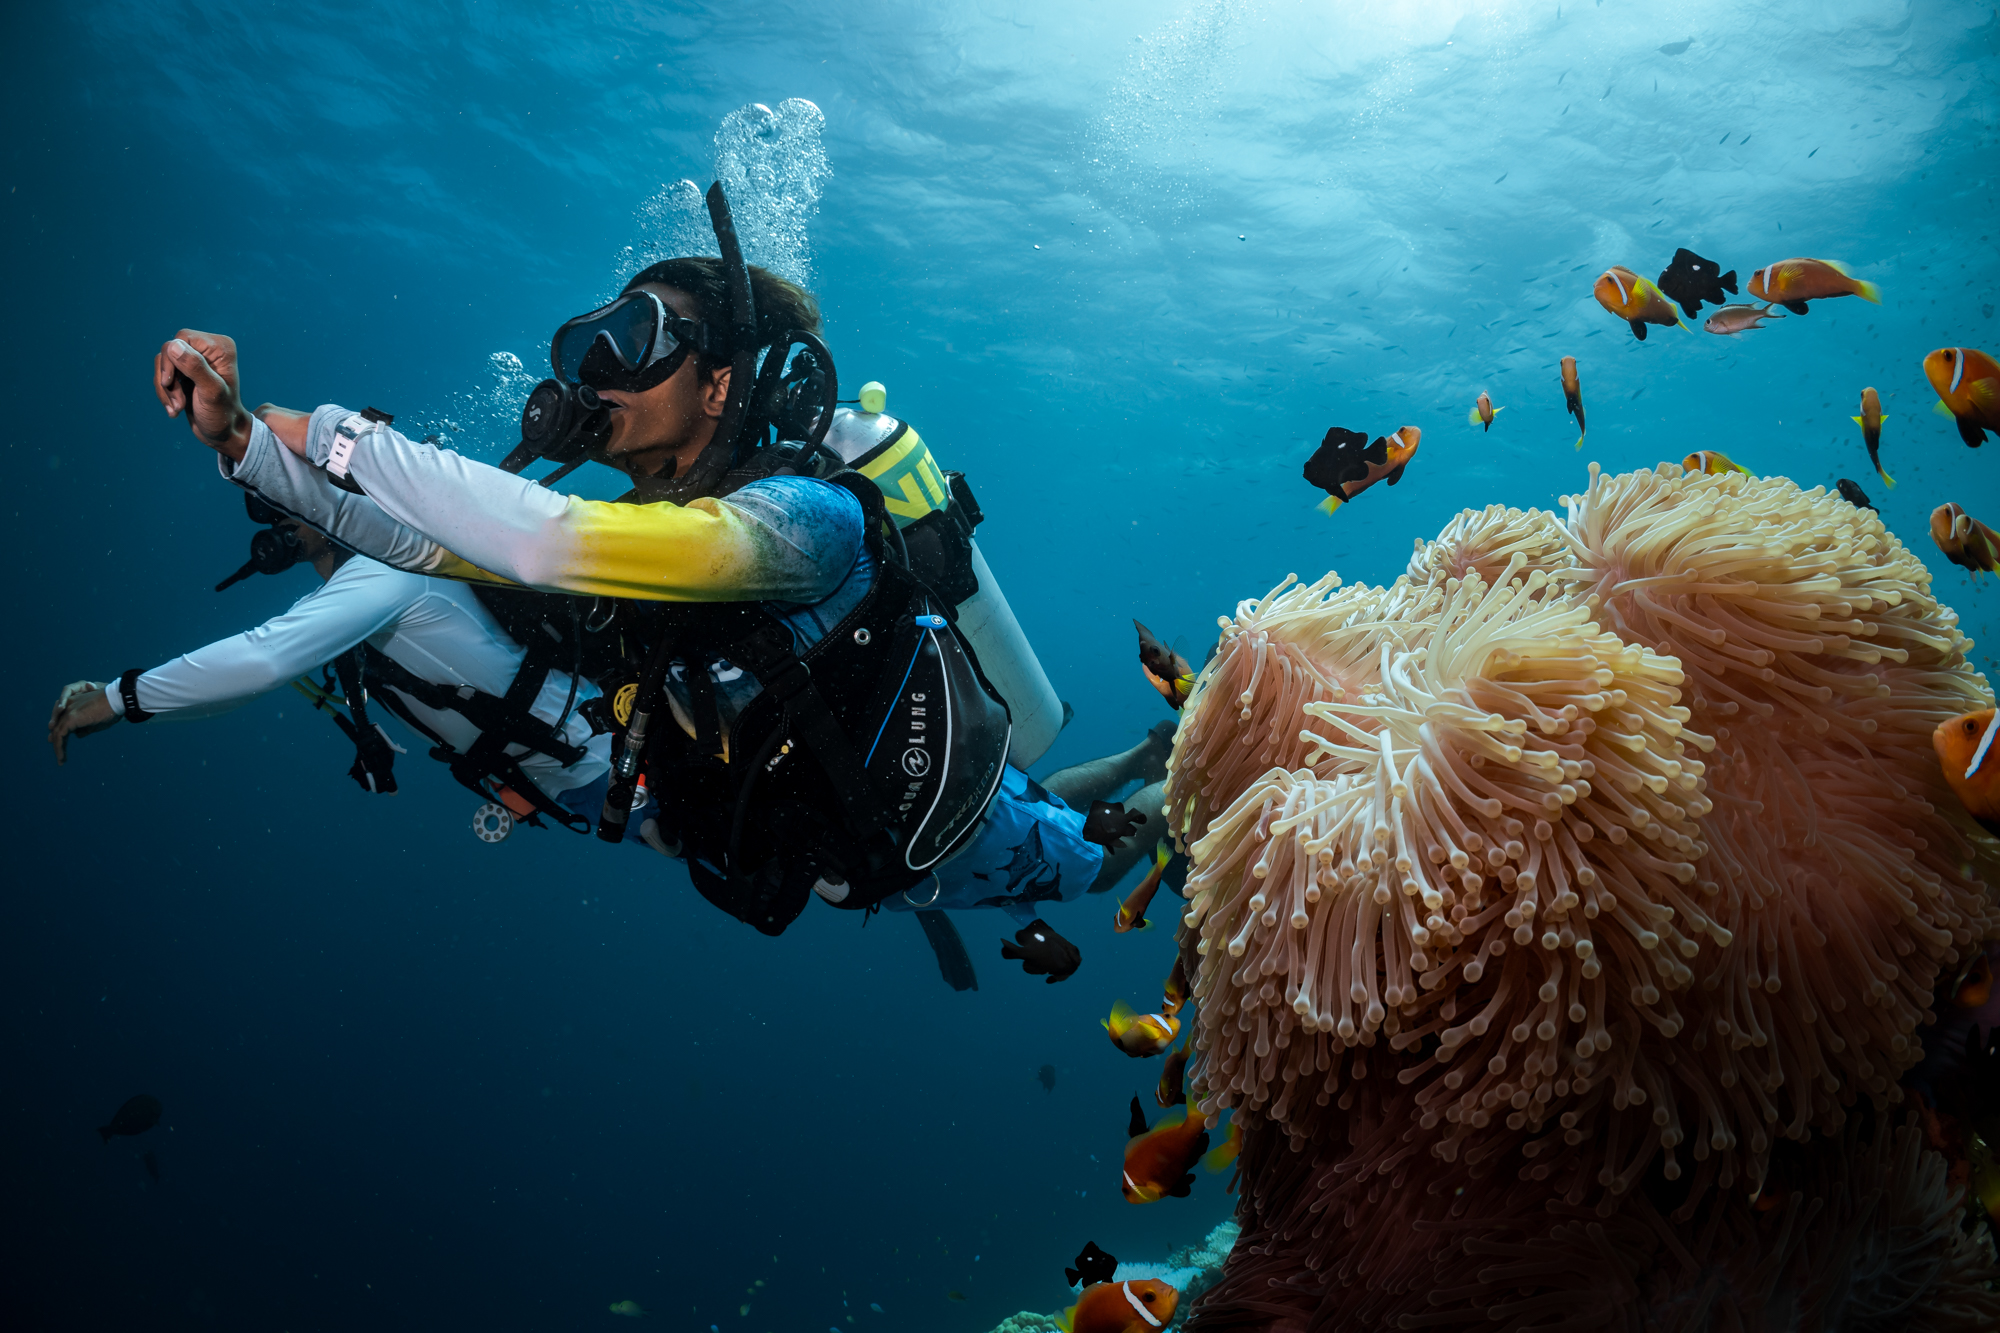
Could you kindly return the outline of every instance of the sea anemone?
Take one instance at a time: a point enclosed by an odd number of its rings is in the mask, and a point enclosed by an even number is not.
[[[1978,873],[1992,850],[1944,789],[1927,739],[1935,724],[1991,698],[1921,563],[1869,513],[1783,479],[1654,471],[1605,478],[1593,465],[1589,490],[1568,500],[1568,518],[1496,507],[1460,515],[1391,588],[1340,588],[1334,576],[1241,604],[1188,702],[1170,770],[1165,811],[1193,859],[1182,936],[1197,949],[1194,1092],[1206,1107],[1234,1106],[1245,1127],[1242,1265],[1264,1274],[1256,1301],[1276,1327],[1363,1252],[1410,1250],[1408,1224],[1460,1208],[1466,1191],[1502,1190],[1514,1212],[1556,1201],[1616,1220],[1636,1184],[1672,1191],[1680,1221],[1762,1188],[1776,1144],[1838,1134],[1858,1099],[1882,1115],[1898,1098],[1939,973],[2000,926]],[[1676,1149],[1688,1139],[1698,1169],[1686,1180]]]
[[[1689,1046],[1746,1086],[1761,1118],[1786,1138],[1839,1127],[1842,1104],[1863,1093],[1879,1103],[1897,1098],[1894,1080],[1922,1056],[1917,1036],[1940,972],[2000,926],[1976,870],[1969,823],[1943,783],[1929,740],[1935,725],[1992,697],[1969,663],[1955,613],[1932,598],[1928,570],[1872,513],[1780,478],[1680,476],[1666,468],[1607,479],[1593,468],[1590,490],[1569,500],[1569,530],[1583,552],[1572,585],[1597,601],[1600,621],[1624,638],[1674,653],[1687,676],[1691,725],[1714,738],[1698,889],[1711,914],[1740,941],[1704,964],[1701,984],[1710,1012]]]
[[[1670,993],[1689,984],[1698,936],[1730,941],[1691,895],[1700,843],[1688,831],[1708,806],[1683,725],[1675,663],[1599,630],[1585,605],[1538,571],[1491,587],[1475,573],[1434,586],[1435,598],[1393,593],[1352,600],[1420,605],[1427,615],[1389,622],[1332,606],[1317,627],[1301,612],[1286,621],[1295,640],[1311,630],[1339,664],[1340,693],[1295,705],[1317,728],[1287,739],[1305,750],[1297,769],[1270,768],[1207,824],[1194,846],[1185,925],[1199,932],[1203,1087],[1223,1105],[1246,1104],[1289,1124],[1300,1101],[1323,1107],[1337,1094],[1346,1053],[1385,1041],[1391,1052],[1423,1051],[1398,1077],[1424,1081],[1423,1128],[1445,1124],[1432,1150],[1448,1159],[1493,1120],[1533,1132],[1600,1086],[1617,1107],[1667,1095],[1664,1080],[1637,1052],[1646,1026],[1673,1037],[1685,1025]],[[1224,648],[1233,656],[1269,634],[1258,621]],[[1187,768],[1177,764],[1168,793],[1172,807]],[[1584,1136],[1565,1116],[1572,1143]]]

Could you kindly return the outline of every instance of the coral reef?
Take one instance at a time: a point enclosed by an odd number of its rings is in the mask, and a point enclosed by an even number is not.
[[[1168,1282],[1179,1290],[1182,1301],[1168,1327],[1182,1327],[1186,1320],[1192,1299],[1210,1289],[1216,1282],[1240,1234],[1240,1224],[1232,1220],[1220,1223],[1200,1241],[1173,1251],[1163,1263],[1140,1261],[1119,1263],[1113,1280],[1124,1281],[1154,1278]],[[1055,1316],[1023,1311],[1002,1322],[991,1333],[1052,1333],[1059,1328]]]
[[[1326,1291],[1432,1279],[1430,1248],[1508,1242],[1553,1254],[1544,1289],[1572,1259],[1594,1281],[1655,1271],[1574,1256],[1656,1235],[1685,1275],[1705,1263],[1685,1228],[1699,1225],[1730,1291],[1783,1305],[1793,1270],[1876,1234],[1881,1215],[1837,1201],[1868,1153],[1917,1153],[1896,1130],[1853,1140],[1853,1108],[1887,1126],[1941,979],[2000,927],[1983,882],[1996,850],[1944,789],[1927,739],[1936,722],[1990,701],[1952,612],[1930,596],[1928,572],[1870,513],[1784,479],[1653,471],[1606,478],[1596,470],[1566,517],[1495,507],[1458,516],[1388,589],[1291,581],[1239,608],[1182,714],[1165,811],[1193,860],[1182,932],[1197,951],[1194,1088],[1204,1107],[1234,1106],[1245,1123],[1243,1243],[1196,1327],[1324,1327]],[[1765,1192],[1780,1142],[1814,1161],[1823,1208],[1774,1238],[1733,1217]],[[1728,1268],[1743,1254],[1766,1254],[1755,1274]],[[1464,1288],[1469,1248],[1442,1291]]]

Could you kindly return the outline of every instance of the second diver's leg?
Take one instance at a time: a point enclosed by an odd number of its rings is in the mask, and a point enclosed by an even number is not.
[[[1133,780],[1152,783],[1164,780],[1166,761],[1170,753],[1177,720],[1169,719],[1156,725],[1141,742],[1130,750],[1077,764],[1060,770],[1041,781],[1040,785],[1075,810],[1087,812],[1092,801],[1110,799],[1111,794]],[[1149,820],[1157,817],[1149,813]]]
[[[1162,809],[1165,780],[1150,782],[1123,803],[1127,809],[1145,814],[1146,822],[1139,827],[1136,837],[1116,850],[1105,853],[1099,872],[1088,891],[1093,894],[1106,892],[1113,888],[1143,860],[1150,857],[1155,847],[1168,832]]]

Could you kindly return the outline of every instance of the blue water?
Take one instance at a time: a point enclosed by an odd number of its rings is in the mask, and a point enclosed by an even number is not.
[[[312,586],[307,570],[208,592],[244,555],[241,501],[149,392],[150,353],[183,325],[237,336],[251,400],[381,406],[489,460],[505,450],[522,389],[545,362],[547,334],[686,232],[673,183],[737,172],[756,259],[812,280],[848,390],[870,377],[976,489],[988,518],[979,538],[1075,720],[1038,772],[1125,746],[1166,712],[1135,671],[1131,616],[1200,654],[1218,616],[1292,572],[1383,582],[1461,506],[1555,504],[1594,459],[1618,471],[1709,448],[1808,485],[1854,477],[1930,566],[1991,664],[1994,596],[1938,557],[1924,525],[1945,499],[2000,525],[2000,447],[1969,453],[1931,406],[1919,360],[1934,345],[2000,345],[2000,18],[1987,1],[1073,4],[443,5],[157,3],[8,7],[4,199],[7,522],[10,847],[0,942],[0,1141],[7,1145],[0,1322],[26,1329],[564,1329],[615,1326],[610,1303],[632,1299],[670,1330],[984,1330],[1012,1311],[1067,1304],[1060,1269],[1089,1238],[1124,1258],[1160,1258],[1228,1215],[1222,1178],[1145,1209],[1118,1198],[1125,1101],[1158,1075],[1109,1048],[1097,1023],[1113,999],[1154,996],[1172,950],[1164,931],[1113,937],[1106,898],[1055,910],[1086,966],[1055,988],[1001,965],[998,916],[959,919],[982,972],[978,993],[947,992],[913,922],[812,911],[777,941],[726,920],[645,855],[546,830],[488,848],[468,835],[469,797],[417,757],[397,798],[368,799],[342,776],[352,750],[287,692],[217,720],[88,737],[59,771],[40,746],[44,712],[64,682],[151,664],[270,616]],[[1880,308],[1848,297],[1736,340],[1659,328],[1641,345],[1589,295],[1609,263],[1655,275],[1682,244],[1740,273],[1794,254],[1846,261],[1886,293]],[[1298,468],[1329,424],[1379,433],[1410,422],[1426,433],[1407,476],[1324,519]],[[1871,475],[1850,415],[1865,383],[1882,391],[1892,492]],[[167,1106],[157,1131],[102,1147],[91,1129],[138,1090]],[[1577,454],[1553,363],[1578,356],[1592,431]],[[1464,424],[1482,388],[1507,409],[1489,434]]]

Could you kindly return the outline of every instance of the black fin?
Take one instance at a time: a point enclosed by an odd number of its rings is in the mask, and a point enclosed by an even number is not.
[[[960,936],[947,915],[939,910],[923,910],[915,914],[935,955],[944,981],[955,991],[977,991],[978,985],[974,967]]]
[[[1130,1110],[1130,1119],[1128,1125],[1128,1137],[1137,1137],[1149,1131],[1139,1097],[1135,1094],[1131,1101]]]
[[[1733,295],[1738,293],[1736,270],[1732,270],[1720,276],[1719,283],[1727,292]]]
[[[1185,1198],[1190,1196],[1195,1178],[1193,1174],[1189,1173],[1167,1191],[1168,1197]]]
[[[1398,466],[1384,477],[1388,485],[1393,486],[1399,481],[1407,465],[1406,463]]]
[[[1983,443],[1986,433],[1981,426],[1962,417],[1955,417],[1957,428],[1961,438],[1969,448],[1979,448]]]
[[[1646,340],[1647,334],[1645,322],[1639,319],[1635,319],[1630,322],[1635,337],[1642,342]]]
[[[1078,1282],[1081,1276],[1080,1272],[1076,1268],[1065,1267],[1064,1271],[1068,1282],[1071,1286],[1075,1286]]]
[[[1802,315],[1808,313],[1808,303],[1804,301],[1788,301],[1779,303],[1786,309],[1795,314]]]

